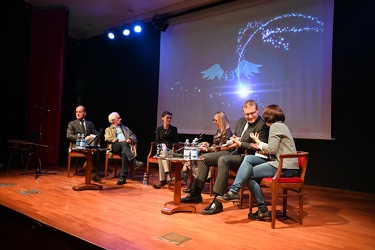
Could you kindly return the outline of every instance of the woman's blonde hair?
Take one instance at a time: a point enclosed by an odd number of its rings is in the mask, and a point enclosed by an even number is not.
[[[214,117],[216,117],[217,121],[219,127],[220,133],[224,133],[226,130],[230,128],[230,124],[229,119],[226,114],[226,113],[222,111],[219,111],[215,113]]]

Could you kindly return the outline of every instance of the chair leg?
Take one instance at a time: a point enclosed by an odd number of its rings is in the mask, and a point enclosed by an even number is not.
[[[243,197],[244,187],[242,186],[239,193],[240,201],[238,205],[239,209],[243,209],[242,208]]]
[[[299,221],[300,225],[303,225],[303,190],[299,190],[300,195],[299,198]]]
[[[283,189],[283,196],[284,194],[283,199],[283,216],[286,217],[287,201],[287,196],[286,196],[288,191],[287,189]]]
[[[147,159],[146,168],[146,177],[147,175],[146,179],[146,183],[148,186],[149,182],[149,163]]]
[[[108,156],[106,155],[105,163],[104,178],[107,179],[108,179]]]
[[[276,212],[277,198],[277,194],[278,190],[276,188],[272,188],[272,204],[271,221],[271,228],[274,229],[275,229]]]

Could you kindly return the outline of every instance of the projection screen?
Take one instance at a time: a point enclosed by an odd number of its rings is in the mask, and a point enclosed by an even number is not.
[[[252,99],[257,100],[261,115],[266,105],[279,104],[286,115],[286,122],[295,138],[316,139],[331,139],[331,76],[333,19],[334,0],[284,0],[282,1],[238,1],[169,20],[170,26],[161,36],[160,73],[159,78],[158,110],[157,119],[161,123],[160,114],[166,109],[173,113],[172,125],[177,126],[180,134],[198,134],[202,132],[213,135],[217,128],[211,123],[215,111],[225,111],[229,117],[233,131],[238,118],[243,118],[242,105],[245,100]]]

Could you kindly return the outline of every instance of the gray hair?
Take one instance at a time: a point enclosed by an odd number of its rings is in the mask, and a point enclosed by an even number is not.
[[[109,123],[113,123],[111,122],[115,119],[116,115],[119,116],[119,114],[117,112],[113,112],[109,114],[108,119]]]

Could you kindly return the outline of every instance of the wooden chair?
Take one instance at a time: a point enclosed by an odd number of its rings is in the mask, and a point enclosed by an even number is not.
[[[278,197],[283,197],[282,209],[283,207],[283,216],[286,217],[287,199],[289,197],[298,197],[299,201],[299,224],[303,225],[303,197],[304,183],[306,172],[309,155],[308,152],[299,151],[295,154],[286,154],[280,155],[279,164],[277,171],[274,177],[264,178],[261,180],[260,185],[263,187],[267,187],[271,188],[272,196],[272,201],[271,228],[275,229],[276,209],[277,201]],[[280,177],[282,170],[283,161],[288,158],[298,158],[299,167],[301,172],[299,177]],[[250,191],[249,198],[249,210],[252,214],[253,202],[252,195]],[[280,194],[280,188],[283,191]],[[288,193],[289,190],[293,193]]]
[[[8,161],[7,168],[8,170],[12,162],[14,163],[18,163],[16,158],[17,154],[19,157],[19,161],[21,164],[23,168],[24,166],[26,170],[28,166],[25,162],[25,156],[27,156],[27,163],[29,162],[30,155],[38,150],[37,145],[34,143],[30,143],[26,141],[20,140],[8,140],[7,143],[7,147],[10,152],[9,160]]]
[[[75,175],[77,175],[78,163],[79,160],[84,161],[86,160],[86,158],[85,154],[76,152],[71,150],[71,149],[73,146],[73,142],[70,142],[68,150],[68,162],[67,175],[68,179],[70,176],[71,162],[74,158],[75,162]]]
[[[150,149],[149,153],[147,157],[146,166],[147,184],[148,186],[149,182],[150,170],[150,166],[153,164],[158,166],[158,158],[154,156],[156,156],[156,146],[155,142],[151,142],[150,145]],[[176,152],[176,150],[181,148],[184,144],[184,142],[180,142],[178,143],[174,143],[171,150],[173,151],[171,152]]]
[[[114,177],[118,176],[117,175],[117,163],[122,160],[121,156],[117,154],[112,153],[110,150],[110,145],[108,142],[107,147],[107,148],[105,160],[105,169],[104,178],[107,179],[108,179],[108,166],[110,161],[113,161],[114,163]],[[132,163],[131,165],[130,163],[129,168],[130,176],[133,181],[135,178],[135,168]],[[137,155],[137,140],[134,145],[131,146],[131,150],[135,158]]]
[[[77,175],[78,169],[78,162],[80,161],[82,162],[83,160],[86,161],[86,157],[85,154],[77,152],[71,150],[72,147],[75,146],[74,142],[70,142],[69,144],[68,153],[68,164],[67,173],[68,179],[70,176],[71,162],[74,158],[75,162],[75,175]],[[97,153],[97,159],[96,159],[99,163],[99,153]],[[100,145],[100,138],[98,141],[98,145]]]

